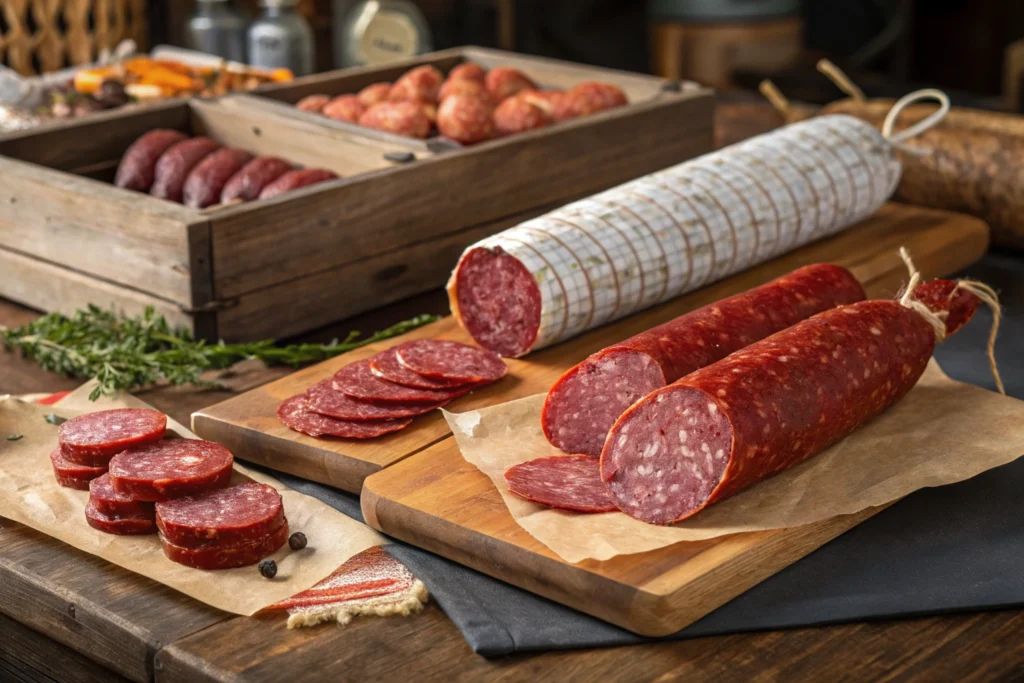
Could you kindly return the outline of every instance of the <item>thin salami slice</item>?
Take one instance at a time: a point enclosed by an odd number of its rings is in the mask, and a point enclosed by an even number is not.
[[[347,421],[367,421],[398,420],[424,414],[444,405],[448,401],[442,401],[433,404],[417,403],[373,403],[357,400],[333,389],[333,379],[329,378],[311,386],[306,393],[308,409],[321,415]]]
[[[116,455],[110,462],[110,479],[115,490],[143,501],[160,501],[183,496],[196,494],[225,486],[231,477],[233,456],[225,447],[213,442],[190,439],[173,439],[130,449]]]
[[[402,365],[398,357],[398,347],[394,347],[374,356],[371,360],[370,367],[373,374],[378,377],[387,381],[407,387],[422,389],[447,389],[464,386],[468,383],[457,380],[451,380],[426,377],[410,370]]]
[[[85,513],[86,521],[91,527],[106,533],[118,535],[141,535],[156,533],[156,526],[153,518],[128,516],[122,517],[108,515],[97,510],[94,503],[91,501],[86,504]]]
[[[375,376],[370,369],[371,358],[351,363],[338,371],[333,378],[332,387],[352,398],[377,403],[414,403],[437,404],[460,395],[461,389],[436,390],[418,389],[398,385]]]
[[[508,369],[503,360],[494,352],[453,341],[426,339],[403,344],[398,350],[399,361],[408,369],[418,374],[428,377],[468,383],[494,382],[504,377]]]
[[[331,436],[350,439],[366,439],[378,437],[398,431],[411,424],[413,418],[356,421],[333,418],[310,410],[308,395],[300,394],[285,400],[279,407],[277,413],[282,422],[291,429],[314,437]],[[344,397],[344,404],[354,404],[358,402],[328,388],[329,392]]]
[[[157,410],[126,408],[95,412],[71,418],[58,427],[58,439],[67,459],[85,465],[98,466],[107,464],[112,456],[128,448],[162,439],[166,429],[166,416]]]
[[[71,462],[66,457],[59,446],[51,452],[50,457],[56,480],[61,486],[78,490],[89,490],[91,481],[105,474],[107,470],[106,466],[93,467]]]
[[[249,543],[265,538],[284,523],[285,516],[281,496],[272,486],[255,481],[197,495],[156,503],[156,523],[163,537],[170,543],[187,548],[227,546]]]
[[[601,478],[598,460],[588,455],[572,455],[541,458],[518,464],[506,471],[505,476],[510,492],[524,499],[554,508],[590,513],[605,512],[617,510],[614,500]]]
[[[165,556],[176,563],[197,569],[212,570],[234,568],[255,564],[280,549],[288,539],[290,529],[286,519],[279,528],[269,535],[256,541],[228,546],[209,545],[192,548],[186,548],[170,542],[161,533],[160,540]]]
[[[90,493],[89,501],[99,513],[113,517],[130,517],[155,519],[154,503],[137,500],[129,495],[117,492],[113,487],[108,474],[104,474],[90,482],[88,488]]]

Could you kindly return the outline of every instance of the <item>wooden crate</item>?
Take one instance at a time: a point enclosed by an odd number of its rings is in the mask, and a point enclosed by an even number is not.
[[[463,47],[414,59],[448,69],[468,57],[488,67],[505,63],[522,69],[545,85],[565,85],[594,78],[616,82],[632,97],[630,106],[466,148],[435,146],[303,114],[281,103],[314,92],[343,92],[373,81],[394,79],[411,64],[314,76],[252,96],[229,96],[213,102],[173,102],[133,112],[111,112],[58,127],[0,137],[0,295],[45,310],[71,311],[87,303],[112,304],[133,313],[148,304],[203,337],[243,340],[294,335],[442,285],[464,246],[565,203],[711,150],[713,97],[700,87],[667,88],[661,79]],[[109,185],[122,151],[143,132],[159,127],[182,129],[260,154],[274,154],[303,165],[331,168],[345,178],[270,199],[204,212]],[[385,152],[413,150],[417,162],[399,165],[384,159]]]

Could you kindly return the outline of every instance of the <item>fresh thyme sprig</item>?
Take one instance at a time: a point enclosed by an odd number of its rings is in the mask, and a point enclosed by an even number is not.
[[[89,397],[91,401],[119,390],[132,390],[159,383],[216,387],[220,385],[200,378],[204,371],[226,368],[242,360],[257,358],[268,365],[288,365],[294,367],[323,360],[374,342],[394,337],[436,320],[437,316],[425,314],[399,323],[361,339],[359,331],[353,331],[343,340],[336,339],[326,344],[299,344],[278,346],[271,340],[242,344],[209,343],[194,339],[185,329],[172,329],[163,316],[148,307],[142,316],[130,317],[92,305],[70,317],[55,313],[47,314],[15,330],[0,326],[0,339],[7,351],[19,350],[46,370],[78,378],[94,378],[99,382]]]

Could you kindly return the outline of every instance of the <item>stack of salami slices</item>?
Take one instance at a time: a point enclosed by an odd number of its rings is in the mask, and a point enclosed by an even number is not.
[[[408,342],[345,366],[332,377],[311,386],[306,392],[287,399],[278,407],[278,416],[288,428],[316,437],[330,436],[348,439],[368,439],[396,432],[410,425],[413,417],[430,412],[475,389],[501,379],[508,372],[505,362],[493,352],[453,341],[428,339]]]

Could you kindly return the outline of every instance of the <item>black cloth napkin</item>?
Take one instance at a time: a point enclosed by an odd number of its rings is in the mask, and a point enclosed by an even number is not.
[[[668,639],[877,619],[888,619],[1024,605],[1024,501],[1024,463],[1022,459],[957,484],[918,491],[836,539]],[[475,652],[490,658],[516,652],[626,645],[651,641],[406,544],[394,543],[387,551],[407,565],[427,586],[436,601],[457,626]],[[1006,315],[996,352],[1008,394],[1024,397],[1024,259],[994,253],[961,275],[986,282],[1000,290]],[[973,322],[938,348],[935,354],[945,372],[956,379],[995,390],[984,351],[991,320],[988,310],[981,310]],[[288,475],[278,475],[287,485],[320,499],[352,517],[362,520],[357,497]]]

